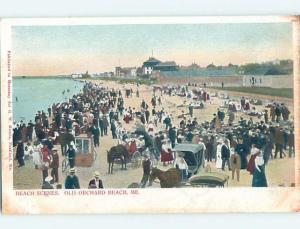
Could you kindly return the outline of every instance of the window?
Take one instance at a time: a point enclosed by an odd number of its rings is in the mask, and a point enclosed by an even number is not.
[[[88,139],[76,139],[76,143],[75,141],[76,144],[77,154],[88,154],[89,152],[90,144]]]

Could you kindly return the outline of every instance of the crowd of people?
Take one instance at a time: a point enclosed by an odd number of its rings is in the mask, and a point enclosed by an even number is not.
[[[239,182],[241,169],[247,169],[253,176],[253,186],[267,186],[267,180],[264,172],[269,160],[274,159],[294,156],[294,140],[293,123],[289,117],[290,111],[284,104],[274,102],[266,106],[262,113],[263,119],[259,116],[256,122],[248,112],[251,105],[247,98],[242,97],[238,105],[241,109],[236,108],[236,104],[229,100],[228,107],[217,109],[210,120],[200,122],[194,115],[194,108],[191,104],[187,105],[188,110],[177,117],[171,113],[166,111],[162,101],[167,96],[180,96],[206,103],[212,98],[206,89],[191,89],[191,85],[179,86],[164,86],[160,88],[153,88],[152,96],[150,101],[142,100],[140,105],[136,107],[125,106],[123,94],[129,99],[134,93],[132,89],[123,91],[109,88],[89,82],[84,84],[81,92],[73,96],[65,102],[52,104],[46,111],[37,111],[34,121],[14,123],[13,134],[13,144],[16,148],[16,158],[20,167],[24,166],[26,159],[32,159],[36,168],[42,169],[42,182],[47,188],[50,179],[52,183],[59,184],[58,170],[60,159],[55,145],[60,144],[62,148],[62,155],[68,157],[70,168],[70,172],[65,181],[65,188],[80,188],[79,181],[75,173],[76,146],[74,142],[74,137],[84,133],[93,138],[94,147],[100,147],[100,136],[109,135],[109,129],[112,138],[123,144],[127,144],[129,151],[135,152],[137,147],[130,137],[130,133],[135,132],[124,127],[131,122],[136,123],[136,130],[141,127],[144,131],[143,137],[146,146],[150,148],[156,159],[161,161],[163,166],[173,165],[181,172],[183,179],[187,178],[187,167],[180,152],[176,156],[172,150],[177,143],[184,143],[201,144],[204,150],[206,163],[215,163],[216,169],[225,170],[226,166],[232,173],[232,180],[235,176]],[[93,182],[87,186],[92,187],[103,188],[103,184],[99,180],[100,174],[95,171]],[[143,163],[144,176],[141,183],[144,188],[147,181],[145,174],[149,173],[149,163]],[[236,112],[244,112],[243,116],[237,122],[236,117]],[[136,97],[140,96],[139,84],[136,88]],[[150,157],[146,155],[147,162]]]

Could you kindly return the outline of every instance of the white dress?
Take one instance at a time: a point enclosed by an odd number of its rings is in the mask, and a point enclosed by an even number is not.
[[[217,144],[216,157],[216,168],[221,169],[222,167],[222,162],[221,149],[223,145],[224,144],[219,144],[218,146]]]
[[[33,150],[32,159],[34,164],[37,168],[41,168],[43,163],[42,161],[42,157],[41,152],[39,147],[37,146],[38,147],[34,147]]]

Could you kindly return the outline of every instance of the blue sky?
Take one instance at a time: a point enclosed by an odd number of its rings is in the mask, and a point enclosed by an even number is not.
[[[288,23],[253,23],[251,24],[216,24],[162,25],[120,25],[66,26],[25,26],[13,27],[13,51],[15,75],[46,75],[67,74],[87,71],[94,72],[113,71],[115,66],[139,66],[151,55],[152,49],[155,57],[163,61],[174,60],[180,65],[187,65],[194,61],[203,67],[212,62],[218,65],[231,63],[240,64],[251,62],[259,62],[277,59],[292,58],[292,25]]]

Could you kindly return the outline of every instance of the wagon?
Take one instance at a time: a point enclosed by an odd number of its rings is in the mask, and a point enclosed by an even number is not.
[[[79,167],[91,167],[94,161],[96,160],[97,154],[94,146],[92,137],[87,135],[88,134],[79,134],[81,135],[75,137],[76,154],[75,165]]]
[[[188,166],[188,177],[190,177],[198,172],[199,169],[204,167],[204,149],[202,145],[196,144],[176,144],[174,148],[171,150],[174,152],[180,152],[183,154],[183,157],[186,162]],[[176,153],[175,153],[175,157],[176,157]]]

